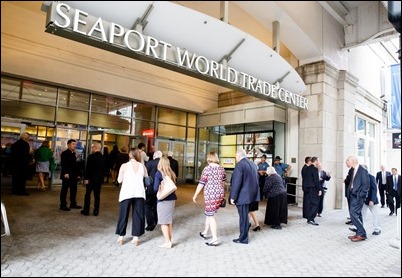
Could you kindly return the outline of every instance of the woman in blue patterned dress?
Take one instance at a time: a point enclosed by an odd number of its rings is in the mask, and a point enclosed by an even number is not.
[[[196,199],[198,194],[204,189],[204,213],[206,216],[205,224],[205,228],[203,232],[200,232],[200,236],[206,239],[208,238],[207,234],[209,229],[211,230],[212,238],[210,242],[205,242],[209,246],[216,246],[219,244],[217,236],[217,225],[216,220],[214,216],[221,204],[223,200],[224,196],[224,187],[226,179],[226,174],[224,168],[217,163],[219,163],[219,159],[217,154],[211,151],[207,156],[208,166],[205,167],[201,175],[201,177],[193,198],[193,200],[196,204]]]

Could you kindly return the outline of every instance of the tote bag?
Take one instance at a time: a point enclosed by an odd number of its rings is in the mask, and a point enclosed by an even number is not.
[[[159,187],[159,189],[157,193],[157,198],[158,200],[162,200],[164,199],[172,193],[176,191],[177,189],[176,185],[175,184],[172,179],[168,176],[164,176],[162,181]]]

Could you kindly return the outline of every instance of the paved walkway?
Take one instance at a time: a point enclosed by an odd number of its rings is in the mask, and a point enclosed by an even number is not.
[[[307,277],[311,276],[362,277],[401,277],[401,250],[389,246],[389,241],[396,238],[397,216],[388,216],[389,209],[379,209],[383,232],[378,236],[371,235],[372,229],[370,211],[367,223],[368,239],[362,242],[351,242],[347,237],[352,234],[345,223],[347,214],[345,210],[328,210],[323,212],[323,217],[316,219],[320,226],[308,225],[301,215],[301,208],[289,205],[289,222],[280,230],[275,230],[263,224],[261,232],[250,231],[250,241],[248,245],[234,244],[231,240],[238,237],[238,215],[235,207],[228,205],[217,213],[218,231],[221,245],[217,247],[206,246],[203,239],[197,234],[203,229],[204,219],[202,203],[194,204],[191,199],[195,189],[195,185],[180,185],[175,209],[173,230],[174,244],[172,250],[157,248],[164,241],[159,227],[140,236],[141,244],[136,247],[130,243],[130,237],[122,247],[116,243],[115,229],[117,222],[119,188],[112,186],[102,188],[100,215],[96,217],[91,215],[86,217],[80,214],[80,210],[65,212],[59,210],[59,197],[60,187],[55,186],[51,191],[40,192],[33,188],[29,189],[31,196],[15,196],[9,194],[10,188],[2,188],[2,201],[5,203],[12,235],[1,237],[1,277],[102,276],[181,276],[232,276],[278,276]],[[259,220],[263,222],[265,210],[265,203],[260,203],[260,209],[257,213]],[[83,205],[84,188],[80,187],[78,193],[78,204]],[[127,234],[131,235],[131,226],[129,222]]]

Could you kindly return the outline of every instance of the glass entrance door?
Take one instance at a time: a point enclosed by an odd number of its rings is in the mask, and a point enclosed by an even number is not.
[[[170,151],[174,152],[172,157],[178,161],[179,167],[179,173],[178,182],[184,182],[186,178],[187,173],[186,168],[185,157],[185,146],[186,146],[185,142],[181,141],[176,141],[161,139],[156,139],[155,144],[155,148],[163,153],[163,154],[168,155],[166,154]]]

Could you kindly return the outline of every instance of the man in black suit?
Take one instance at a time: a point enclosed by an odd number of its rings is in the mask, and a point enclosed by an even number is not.
[[[15,194],[24,196],[28,196],[30,194],[26,190],[26,181],[28,176],[30,163],[32,161],[30,153],[30,146],[28,142],[30,137],[29,133],[25,132],[21,134],[21,138],[11,145],[11,156],[10,154],[11,161],[12,183],[12,194]]]
[[[381,165],[381,171],[377,172],[376,177],[376,181],[380,195],[381,208],[384,208],[385,203],[386,204],[388,208],[388,196],[386,196],[385,192],[387,191],[386,180],[388,176],[392,176],[390,172],[385,170],[385,166],[383,165]]]
[[[394,213],[397,214],[397,210],[400,206],[401,198],[401,175],[398,175],[398,172],[396,168],[392,168],[391,171],[392,171],[392,175],[387,177],[387,189],[388,199],[390,211],[389,215],[392,216]],[[394,197],[395,199],[395,206],[394,203]]]
[[[93,215],[96,216],[99,214],[100,200],[101,187],[103,182],[103,175],[106,164],[105,157],[100,153],[101,148],[101,144],[96,142],[92,146],[92,154],[89,155],[87,161],[86,170],[84,176],[84,184],[86,187],[86,191],[84,201],[84,206],[82,211],[81,209],[81,214],[88,216],[89,214],[91,194],[93,190],[94,196],[94,206]]]
[[[305,174],[306,170],[311,164],[311,157],[307,156],[306,158],[305,156],[305,163],[302,168],[301,172],[302,182],[303,200],[303,205],[302,214],[303,218],[307,219],[308,217],[309,207],[310,205],[308,201],[309,201],[309,198],[307,198],[307,194],[305,193],[306,183]]]
[[[307,219],[307,223],[313,225],[318,226],[319,224],[315,222],[315,218],[317,214],[319,203],[319,199],[322,193],[322,189],[320,188],[318,168],[316,166],[319,161],[317,157],[311,157],[311,164],[305,170],[305,174],[303,180],[304,185],[305,183],[304,196],[307,200],[306,202],[309,206],[305,210],[306,217]]]
[[[370,183],[368,171],[359,165],[357,157],[351,156],[346,159],[350,162],[350,166],[354,168],[354,173],[349,184],[350,204],[350,212],[351,220],[353,224],[356,228],[356,234],[348,237],[351,241],[355,242],[365,240],[367,237],[366,231],[363,225],[362,210],[363,206],[368,194]]]
[[[249,213],[250,204],[254,202],[258,202],[260,198],[259,181],[257,167],[254,163],[247,159],[247,155],[244,149],[239,149],[236,153],[236,159],[237,163],[232,174],[230,197],[230,204],[235,204],[237,208],[240,220],[239,222],[240,234],[238,238],[233,240],[233,242],[238,243],[248,244],[249,239],[248,237],[248,233],[250,226],[248,215]]]
[[[145,213],[146,218],[147,226],[145,230],[149,231],[153,231],[156,226],[158,221],[157,212],[157,199],[156,194],[158,193],[153,190],[153,184],[146,189]],[[162,156],[162,151],[154,151],[153,155],[153,159],[149,161],[146,165],[146,167],[148,174],[154,182],[157,169],[157,167]]]
[[[173,156],[173,152],[172,151],[168,151],[168,156],[167,154],[170,164],[170,166],[173,171],[176,175],[177,179],[179,176],[179,165],[177,160],[172,157]]]
[[[354,169],[351,164],[351,161],[347,159],[346,161],[346,165],[349,170],[347,175],[345,179],[344,180],[345,192],[345,196],[347,200],[348,209],[349,213],[349,220],[344,223],[350,225],[352,225],[353,224],[351,220],[350,219],[350,192],[349,187],[350,189],[350,183],[354,174]]]
[[[76,200],[77,190],[77,184],[81,177],[81,169],[79,164],[77,161],[76,151],[75,153],[77,142],[73,139],[68,139],[67,144],[68,148],[61,153],[61,170],[60,177],[62,180],[62,185],[60,193],[60,210],[66,211],[70,211],[71,208],[80,209],[83,207],[78,205],[77,204]],[[68,209],[66,199],[67,197],[68,189],[70,189],[70,206]]]

